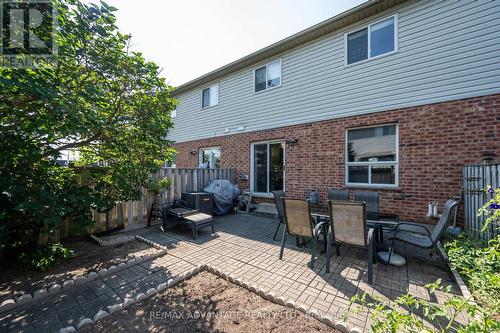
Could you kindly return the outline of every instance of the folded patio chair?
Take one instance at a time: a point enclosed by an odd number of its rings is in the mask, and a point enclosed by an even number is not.
[[[333,189],[331,189],[328,190],[328,200],[337,201],[348,201],[349,199],[349,190],[347,189],[340,190],[331,188]]]
[[[282,224],[284,224],[283,199],[285,195],[285,192],[281,190],[277,191],[272,191],[274,198],[275,203],[278,214],[279,220],[275,233],[273,237],[273,240],[275,240],[281,225]]]
[[[309,267],[314,268],[314,264],[316,255],[318,237],[322,234],[326,243],[326,236],[329,223],[326,221],[322,221],[314,225],[311,213],[310,203],[306,200],[291,199],[283,198],[283,206],[285,226],[283,233],[282,242],[279,257],[280,260],[282,260],[287,234],[299,237],[313,238],[311,259]],[[326,244],[326,251],[329,252],[329,246]]]
[[[368,249],[368,283],[373,284],[373,264],[375,261],[374,251],[375,253],[374,229],[367,230],[366,221],[366,210],[364,202],[333,201],[329,200],[330,224],[330,228],[328,234],[328,244],[336,244],[336,254],[340,257],[340,246],[342,245],[365,248]],[[328,252],[327,257],[326,272],[329,272],[332,253]]]
[[[406,222],[402,222],[398,223],[394,234],[391,249],[395,249],[394,248],[395,241],[399,241],[416,246],[420,248],[429,249],[435,248],[440,258],[445,262],[447,260],[442,257],[441,251],[437,247],[437,246],[447,227],[454,218],[458,202],[450,199],[444,204],[443,212],[440,217],[432,232],[430,232],[428,228],[422,224]],[[391,250],[388,261],[389,263],[393,251]]]

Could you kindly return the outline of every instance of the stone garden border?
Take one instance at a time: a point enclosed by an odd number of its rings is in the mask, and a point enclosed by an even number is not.
[[[108,311],[100,310],[95,314],[93,318],[85,318],[79,321],[76,327],[70,326],[62,328],[59,332],[64,333],[75,332],[82,327],[93,323],[135,303],[141,301],[177,284],[188,279],[197,274],[203,271],[207,271],[258,295],[267,300],[279,305],[290,307],[318,320],[329,326],[338,330],[343,333],[361,333],[363,330],[357,327],[352,327],[342,320],[334,320],[333,316],[322,314],[314,310],[307,310],[307,306],[277,295],[271,292],[268,294],[265,290],[236,277],[232,274],[224,272],[210,265],[203,264],[182,273],[173,278],[161,283],[155,288],[151,288],[145,293],[140,293],[134,298],[125,298],[123,302],[108,307]]]
[[[82,286],[100,277],[103,277],[121,270],[143,262],[166,254],[167,252],[167,247],[154,243],[140,236],[135,236],[136,240],[150,245],[155,248],[160,250],[160,253],[144,255],[140,257],[129,259],[116,265],[112,265],[107,268],[104,268],[96,272],[92,271],[84,275],[77,276],[71,279],[64,280],[60,283],[51,283],[48,287],[36,290],[32,293],[25,293],[18,297],[4,300],[0,305],[0,313],[7,311],[43,298],[45,297],[54,295],[72,288],[76,286]]]
[[[131,235],[126,235],[118,237],[108,240],[104,240],[94,235],[90,235],[90,238],[96,242],[101,246],[110,246],[127,243],[135,239],[136,239],[136,237]]]

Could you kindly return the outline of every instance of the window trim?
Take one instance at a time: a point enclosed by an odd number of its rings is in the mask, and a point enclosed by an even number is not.
[[[347,67],[367,62],[372,60],[377,59],[397,53],[399,51],[398,42],[398,13],[394,13],[394,14],[366,24],[366,25],[358,27],[355,29],[344,33],[344,67]],[[385,53],[372,57],[370,56],[371,50],[371,26],[391,18],[394,18],[394,50],[389,52]],[[368,45],[367,43],[368,51],[368,58],[363,60],[358,61],[350,64],[348,62],[348,35],[362,30],[367,28],[368,36]]]
[[[391,189],[395,189],[399,188],[399,162],[400,164],[399,156],[399,127],[398,123],[385,123],[381,124],[357,127],[347,128],[345,129],[344,158],[344,162],[345,166],[344,171],[344,183],[346,187],[369,188]],[[359,162],[348,162],[348,134],[349,130],[356,130],[360,129],[371,128],[383,127],[386,126],[396,126],[396,134],[395,138],[396,142],[396,157],[395,161]],[[371,183],[371,165],[395,165],[395,184],[385,184]],[[368,177],[368,183],[350,183],[348,176],[348,166],[369,166]]]
[[[253,93],[256,94],[275,89],[281,87],[282,83],[283,76],[282,73],[282,58],[279,58],[274,60],[256,67],[252,70],[253,78]],[[267,86],[267,80],[268,82],[267,73],[267,66],[278,61],[279,61],[280,67],[280,84],[269,88]],[[255,91],[255,74],[256,70],[263,68],[264,66],[266,69],[266,89]]]
[[[273,196],[271,192],[258,192],[254,191],[254,149],[255,145],[267,143],[269,148],[269,144],[281,143],[283,146],[283,191],[285,191],[286,183],[286,147],[284,139],[275,139],[273,140],[267,140],[261,141],[251,142],[250,157],[250,191],[253,195],[257,197],[272,198]],[[266,186],[269,190],[269,171],[268,169]],[[268,147],[267,156],[267,162],[269,165],[269,158],[270,150]]]
[[[175,119],[177,117],[176,113],[177,115],[177,108],[175,108],[171,111],[170,115],[171,119]]]
[[[208,150],[217,149],[219,150],[219,154],[221,154],[221,150],[220,146],[211,146],[209,147],[200,147],[198,150],[198,166],[203,163],[202,154],[201,154],[203,150]],[[209,168],[212,169],[217,169],[215,168]],[[220,159],[220,156],[219,157]]]
[[[219,105],[220,101],[220,82],[216,82],[206,86],[200,90],[200,106],[202,110],[214,107]],[[204,108],[203,103],[203,91],[207,89],[209,89],[209,96],[210,94],[210,88],[216,85],[218,86],[217,99],[217,104],[206,106]]]

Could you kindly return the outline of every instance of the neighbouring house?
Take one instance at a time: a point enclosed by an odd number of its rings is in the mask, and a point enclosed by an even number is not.
[[[304,197],[312,189],[320,190],[322,203],[326,204],[326,191],[330,188],[348,188],[352,190],[375,190],[380,192],[382,212],[399,214],[402,219],[426,222],[427,203],[436,200],[441,207],[447,198],[461,195],[462,169],[465,163],[482,163],[484,156],[500,156],[500,1],[421,1],[381,0],[370,1],[202,76],[178,87],[173,95],[179,100],[170,137],[175,142],[177,167],[194,168],[205,162],[215,167],[236,168],[240,188],[251,190],[255,196],[269,198],[271,190],[284,189],[291,197]]]

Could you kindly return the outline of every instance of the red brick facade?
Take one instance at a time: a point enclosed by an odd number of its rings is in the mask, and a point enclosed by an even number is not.
[[[488,96],[402,109],[280,128],[211,138],[180,143],[173,145],[178,150],[176,163],[179,168],[192,168],[198,165],[198,149],[204,147],[221,146],[221,167],[237,169],[237,174],[250,175],[250,151],[252,142],[276,139],[298,139],[298,144],[285,146],[286,161],[285,184],[287,196],[304,198],[310,189],[320,189],[321,199],[325,205],[327,188],[344,188],[345,144],[346,129],[380,124],[397,123],[399,128],[399,188],[392,190],[381,190],[381,209],[384,213],[398,213],[403,220],[426,222],[427,202],[435,200],[442,206],[446,199],[460,194],[462,179],[462,168],[464,164],[482,162],[484,152],[493,152],[500,157],[500,95]],[[240,188],[250,188],[250,181],[239,181]]]

